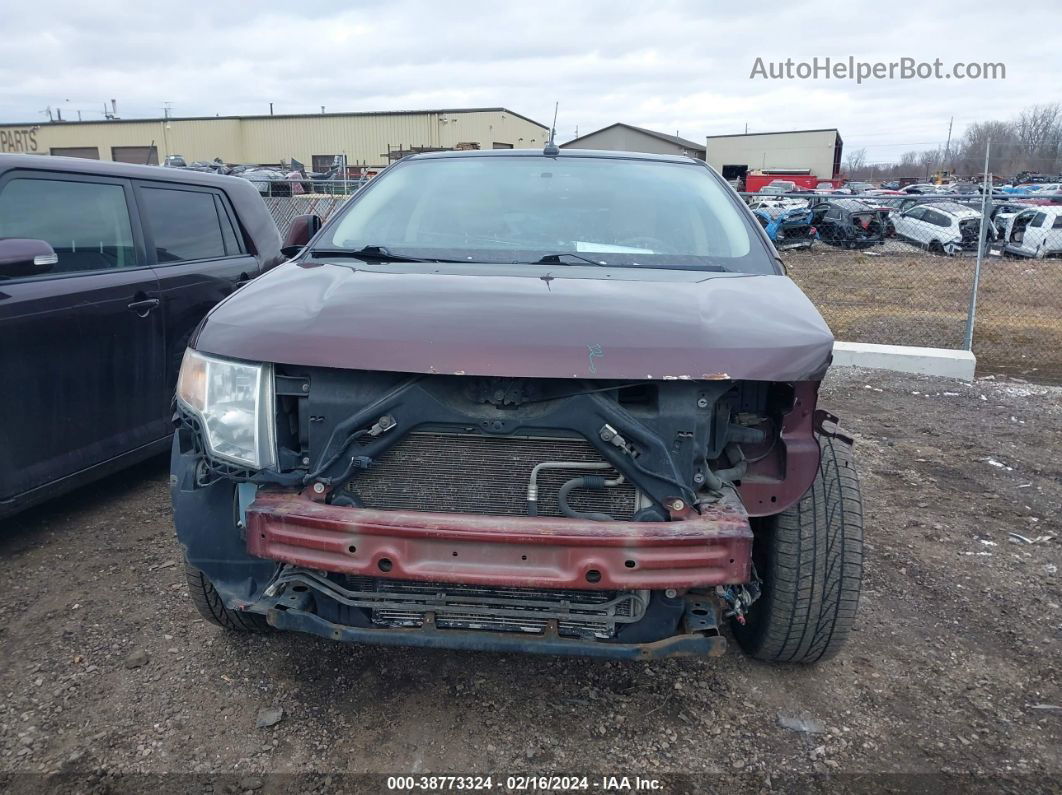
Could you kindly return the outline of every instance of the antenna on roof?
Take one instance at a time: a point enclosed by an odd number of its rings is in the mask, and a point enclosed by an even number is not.
[[[557,156],[559,153],[559,149],[554,141],[556,129],[557,114],[559,107],[559,102],[555,102],[555,112],[552,126],[550,130],[550,134],[549,139],[543,150],[543,154],[547,156]]]

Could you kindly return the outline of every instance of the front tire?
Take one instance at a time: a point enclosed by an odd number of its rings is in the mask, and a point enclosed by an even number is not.
[[[763,661],[811,663],[834,656],[847,639],[856,615],[863,571],[863,521],[860,488],[849,445],[830,437],[819,436],[821,455],[819,472],[811,488],[796,505],[775,516],[767,518],[756,531],[753,558],[762,581],[762,595],[748,610],[745,624],[731,624],[738,643],[745,652]]]
[[[185,572],[192,601],[203,618],[216,625],[234,632],[261,634],[272,631],[262,614],[231,610],[225,606],[219,594],[211,582],[202,571],[186,564]]]

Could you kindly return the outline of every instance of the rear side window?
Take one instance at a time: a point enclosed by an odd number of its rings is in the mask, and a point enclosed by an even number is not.
[[[161,264],[226,257],[230,252],[235,240],[226,214],[223,220],[218,200],[212,192],[148,187],[141,190],[145,213],[153,235],[157,261]],[[228,235],[223,230],[223,221],[228,230]],[[226,246],[226,236],[230,242]]]
[[[1052,229],[1062,229],[1062,216],[1056,216],[1052,225]]]
[[[15,178],[6,183],[0,192],[0,236],[43,240],[51,244],[59,260],[49,273],[64,273],[133,267],[137,265],[131,225],[125,191],[122,185],[57,179]]]

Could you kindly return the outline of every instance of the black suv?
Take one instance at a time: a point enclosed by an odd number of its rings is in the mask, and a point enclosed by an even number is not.
[[[6,383],[0,394],[0,517],[167,449],[172,432],[171,402],[181,357],[192,332],[210,308],[241,285],[282,261],[279,233],[255,187],[244,180],[188,171],[56,157],[0,154],[0,367]]]

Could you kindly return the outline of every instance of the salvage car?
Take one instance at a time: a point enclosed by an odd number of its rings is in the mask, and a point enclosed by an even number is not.
[[[1000,239],[1006,239],[1006,231],[1009,221],[1016,215],[1035,206],[1048,206],[1053,203],[1047,199],[1033,199],[1029,198],[1010,201],[1002,200],[994,203],[990,212],[990,218],[995,229],[996,237]]]
[[[806,206],[802,207],[793,207],[774,214],[765,209],[757,209],[753,211],[767,235],[778,250],[785,250],[811,247],[817,237],[817,230],[812,224],[813,213]]]
[[[257,191],[245,181],[179,169],[129,165],[71,158],[5,154],[0,155],[0,368],[9,387],[0,392],[0,516],[4,516],[169,449],[173,433],[171,400],[184,350],[195,326],[218,301],[282,260],[279,234]]]
[[[1010,217],[1006,224],[1003,238],[1004,254],[1021,257],[1042,258],[1062,254],[1062,206],[1051,205],[1026,209]]]
[[[786,196],[769,196],[761,199],[757,193],[748,202],[749,208],[760,218],[762,213],[772,220],[794,208],[808,208],[808,200]]]
[[[812,217],[811,222],[817,230],[818,238],[829,244],[849,249],[865,248],[884,243],[885,238],[895,235],[895,229],[891,220],[889,208],[873,206],[864,201],[856,199],[834,199],[820,202],[812,206]]]
[[[967,206],[951,201],[938,201],[930,204],[920,204],[903,211],[894,221],[896,235],[933,253],[953,255],[963,251],[977,250],[981,221],[981,213]],[[986,232],[990,238],[994,238],[994,226],[987,224]]]
[[[356,643],[585,655],[629,659],[723,653],[725,620],[744,651],[764,660],[811,662],[836,654],[853,626],[862,572],[862,508],[849,442],[816,398],[832,356],[832,334],[812,304],[785,274],[776,250],[735,192],[703,162],[681,156],[543,149],[423,153],[395,163],[358,192],[322,227],[314,216],[296,218],[286,242],[300,253],[218,305],[201,324],[184,358],[177,394],[178,429],[172,452],[171,488],[177,535],[183,547],[192,599],[204,618],[233,631],[293,630]]]

